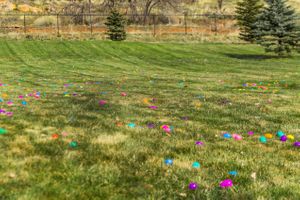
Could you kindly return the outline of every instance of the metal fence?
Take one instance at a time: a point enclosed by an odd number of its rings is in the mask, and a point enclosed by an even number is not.
[[[7,35],[36,36],[50,36],[59,37],[68,36],[75,37],[73,36],[93,37],[101,35],[104,36],[106,31],[105,21],[106,22],[107,15],[95,14],[80,14],[76,15],[54,14],[11,14],[9,15],[0,15],[0,35]],[[184,14],[186,15],[154,15],[148,16],[147,20],[142,23],[133,21],[137,18],[144,16],[134,16],[128,15],[124,16],[128,19],[128,25],[125,27],[128,34],[156,36],[167,35],[218,35],[238,35],[238,28],[235,19],[233,15],[222,15],[218,14],[198,15],[199,14],[190,15]],[[300,26],[300,17],[298,21]]]
[[[107,16],[99,14],[86,14],[74,15],[52,14],[47,15],[35,14],[27,14],[21,15],[11,14],[9,15],[0,15],[0,32],[2,35],[11,34],[19,34],[36,36],[37,35],[43,35],[60,36],[81,34],[93,36],[100,34],[104,35],[106,28],[105,24]],[[229,34],[236,33],[238,30],[235,24],[234,16],[212,14],[210,15],[151,15],[145,23],[135,23],[132,19],[140,16],[131,16],[129,15],[125,16],[128,20],[128,24],[126,27],[127,34],[137,34],[154,36],[169,34]]]

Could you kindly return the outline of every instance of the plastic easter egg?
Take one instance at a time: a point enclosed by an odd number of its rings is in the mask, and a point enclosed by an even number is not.
[[[66,132],[62,132],[62,134],[64,137],[68,136],[68,133]]]
[[[155,128],[155,124],[153,123],[149,123],[148,122],[147,127],[151,129]]]
[[[286,137],[288,136],[284,135],[280,137],[280,139],[282,142],[286,142],[288,138]]]
[[[189,189],[192,190],[196,190],[198,188],[198,184],[194,182],[191,182],[189,185]]]
[[[3,128],[0,128],[0,135],[8,133],[7,132],[7,130]]]
[[[122,96],[124,97],[128,95],[124,92],[122,92],[121,95]]]
[[[255,133],[253,131],[249,131],[248,134],[249,135],[253,135]]]
[[[295,139],[294,136],[289,134],[288,136],[287,134],[287,138],[290,140],[294,140]]]
[[[123,123],[121,122],[116,122],[116,125],[119,127],[123,126]]]
[[[22,101],[22,105],[25,105],[23,106],[27,105],[27,102],[26,101]]]
[[[13,112],[6,112],[6,116],[11,117],[13,116]]]
[[[78,145],[79,144],[75,141],[71,141],[69,144],[70,147],[72,148],[76,148]]]
[[[223,137],[228,139],[232,137],[231,136],[230,133],[225,133],[224,132]]]
[[[52,138],[54,139],[58,139],[59,137],[59,135],[57,134],[52,134]]]
[[[164,125],[160,127],[166,132],[169,133],[171,132],[171,127],[167,125]]]
[[[159,107],[156,106],[149,106],[150,109],[155,110]]]
[[[189,117],[185,116],[180,118],[185,121],[189,120]]]
[[[296,142],[292,145],[295,147],[296,147],[300,148],[300,142],[298,142],[300,141]]]
[[[230,170],[229,175],[236,176],[237,175],[237,171],[231,171]]]
[[[233,186],[233,183],[231,179],[225,179],[227,180],[223,180],[220,184],[220,187],[223,188],[228,188]]]
[[[173,160],[171,159],[165,159],[165,164],[169,166],[173,165]]]
[[[200,166],[201,166],[199,162],[194,162],[192,165],[193,168],[200,168]]]
[[[267,143],[267,138],[265,136],[261,136],[259,139],[260,142],[263,143]]]
[[[136,125],[134,123],[130,123],[127,125],[131,128],[134,128]]]
[[[274,138],[272,137],[274,136],[270,133],[266,133],[264,136],[268,139]]]
[[[236,140],[242,140],[242,136],[237,134],[233,134],[232,137]]]
[[[284,134],[284,132],[282,131],[278,131],[276,135],[278,136],[276,137],[280,137],[279,138],[283,136]]]
[[[100,106],[104,106],[107,102],[104,100],[100,100],[99,103]]]
[[[204,143],[200,141],[196,141],[195,144],[197,146],[203,146],[204,144]]]

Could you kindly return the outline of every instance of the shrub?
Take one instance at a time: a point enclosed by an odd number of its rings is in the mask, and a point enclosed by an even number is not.
[[[257,22],[259,14],[261,13],[262,5],[259,0],[243,0],[237,3],[236,11],[236,15],[237,23],[240,29],[240,39],[241,39],[248,42],[254,43],[256,39],[255,30],[256,29],[255,24]]]
[[[297,29],[295,21],[296,17],[294,9],[289,6],[286,0],[266,0],[267,7],[265,7],[256,24],[257,28],[256,29],[256,33],[259,39],[258,43],[265,47],[266,52],[274,52],[281,56],[286,54],[290,54],[295,49],[299,48],[300,37],[300,33]]]
[[[106,25],[108,29],[106,33],[109,37],[110,40],[117,41],[121,41],[126,39],[126,34],[125,27],[126,21],[122,15],[117,11],[116,10],[112,10],[110,14],[107,18],[107,22],[104,24]]]

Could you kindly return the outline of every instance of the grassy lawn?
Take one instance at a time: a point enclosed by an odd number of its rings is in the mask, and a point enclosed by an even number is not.
[[[292,58],[278,58],[265,55],[261,47],[249,45],[145,43],[121,43],[94,41],[2,41],[0,43],[0,107],[3,111],[0,115],[0,127],[8,131],[0,136],[0,199],[263,199],[299,199],[300,193],[300,148],[293,147],[293,143],[300,140],[300,56],[296,55]],[[281,142],[275,134],[279,129],[294,136],[294,141]],[[224,139],[223,132],[242,134],[243,140]],[[233,187],[221,190],[219,183],[226,179],[232,179]],[[265,144],[259,142],[259,138],[266,133],[272,133],[274,137]],[[189,182],[196,182],[199,188],[194,191],[188,190]],[[173,160],[173,165],[169,166],[164,163],[168,158]],[[201,164],[200,168],[192,168],[192,164],[197,161]],[[228,175],[229,171],[237,171],[237,176]],[[171,131],[160,128],[164,125],[168,125]],[[196,146],[195,141],[202,141],[204,145]],[[253,131],[254,135],[249,135],[248,131]]]

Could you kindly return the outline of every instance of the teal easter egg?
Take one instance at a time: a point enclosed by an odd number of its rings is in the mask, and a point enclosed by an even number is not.
[[[259,139],[260,142],[262,143],[266,143],[267,142],[267,138],[265,136],[261,136]]]
[[[78,146],[78,142],[74,141],[70,142],[69,146],[72,148],[76,148]]]
[[[285,135],[283,131],[278,131],[276,135],[278,136],[276,137],[283,137],[281,136]]]
[[[199,162],[194,162],[192,165],[193,168],[200,168],[200,166],[201,166]]]

